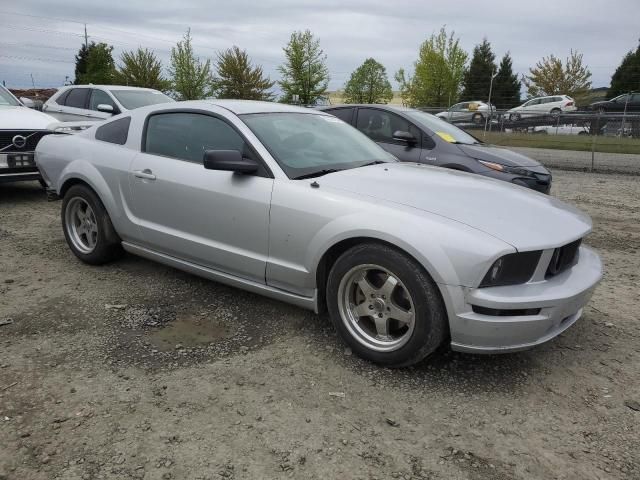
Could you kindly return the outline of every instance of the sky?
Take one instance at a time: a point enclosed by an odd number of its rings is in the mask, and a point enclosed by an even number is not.
[[[564,59],[574,49],[584,54],[584,61],[591,69],[593,87],[609,86],[611,75],[627,51],[636,48],[640,34],[640,0],[471,1],[365,0],[284,0],[256,1],[182,0],[178,2],[135,0],[101,2],[82,0],[23,0],[19,2],[3,2],[0,6],[0,81],[13,88],[32,87],[32,76],[35,87],[59,87],[74,76],[74,56],[84,39],[85,22],[90,41],[113,44],[116,61],[121,52],[142,46],[154,50],[166,67],[171,48],[190,27],[196,53],[202,58],[215,58],[216,52],[236,45],[247,50],[254,63],[261,64],[271,79],[278,80],[277,66],[284,61],[282,48],[295,30],[310,29],[320,40],[331,73],[330,90],[342,88],[353,70],[369,57],[373,57],[384,65],[394,86],[393,75],[400,67],[411,71],[421,42],[445,25],[448,31],[454,30],[463,48],[469,52],[486,36],[498,59],[508,50],[512,55],[515,71],[523,75],[544,56],[552,54]]]

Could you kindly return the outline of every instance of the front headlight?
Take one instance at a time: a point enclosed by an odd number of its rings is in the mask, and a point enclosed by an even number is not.
[[[508,166],[493,162],[485,161],[481,160],[477,160],[478,162],[487,167],[494,170],[506,173],[510,173],[516,175],[535,178],[535,174],[527,169],[522,167],[512,166]]]
[[[526,283],[533,276],[539,261],[542,251],[531,251],[529,252],[523,252],[508,254],[495,261],[486,274],[479,286],[480,287],[486,287],[512,285]]]

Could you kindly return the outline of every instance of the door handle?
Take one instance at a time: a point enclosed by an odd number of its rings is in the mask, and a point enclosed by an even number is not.
[[[150,169],[146,169],[142,170],[137,170],[133,172],[135,176],[135,177],[150,180],[155,180],[156,176],[154,175]]]

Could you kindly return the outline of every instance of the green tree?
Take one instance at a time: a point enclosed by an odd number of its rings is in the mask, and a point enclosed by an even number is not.
[[[202,62],[194,53],[191,41],[190,28],[184,36],[182,41],[179,41],[171,51],[171,66],[169,70],[171,77],[172,89],[176,96],[180,100],[191,100],[202,99],[212,94],[212,84],[213,78],[211,72],[211,63],[209,59]]]
[[[329,73],[326,64],[326,56],[320,46],[319,39],[315,39],[310,30],[293,32],[289,41],[283,49],[286,59],[285,63],[278,68],[283,78],[278,82],[284,93],[281,101],[292,103],[294,95],[298,95],[298,101],[302,104],[312,104],[326,92],[329,80]]]
[[[622,61],[612,76],[611,81],[611,86],[607,93],[607,98],[612,98],[622,94],[634,91],[640,91],[640,43],[635,52],[631,50],[624,56]]]
[[[87,58],[91,49],[96,46],[95,42],[91,42],[89,45],[83,44],[82,45],[75,57],[75,75],[74,84],[79,84],[82,76],[86,74],[87,68]]]
[[[495,56],[491,49],[491,45],[485,37],[482,43],[475,46],[469,66],[464,75],[464,88],[461,96],[462,100],[481,100],[486,101],[488,97],[491,81],[491,77],[497,69],[495,62]]]
[[[157,89],[161,91],[166,91],[170,89],[171,85],[169,81],[163,77],[163,68],[161,62],[152,51],[140,47],[135,51],[126,51],[121,54],[118,72],[118,81],[124,85]]]
[[[104,43],[92,43],[88,50],[86,58],[86,67],[85,72],[76,77],[76,81],[82,84],[100,84],[107,85],[116,83],[117,74],[114,60],[112,55],[113,47]]]
[[[388,79],[385,67],[373,58],[367,58],[352,74],[345,86],[344,95],[344,99],[345,103],[388,103],[393,97],[392,87]]]
[[[506,53],[501,60],[497,75],[494,80],[493,85],[492,98],[491,102],[498,108],[508,109],[521,104],[521,83],[517,75],[513,71],[512,60],[509,53]]]
[[[587,92],[591,86],[591,73],[587,66],[583,65],[583,55],[573,49],[563,65],[562,60],[552,55],[545,57],[534,66],[536,67],[530,68],[530,74],[524,77],[523,81],[527,89],[529,96],[538,96],[564,94],[576,97],[580,96]]]
[[[420,45],[418,58],[414,64],[414,73],[412,77],[406,76],[404,69],[398,71],[395,77],[400,86],[403,103],[413,106],[428,106],[439,107],[448,106],[458,100],[468,55],[459,45],[459,39],[454,38],[454,31],[449,36],[443,26],[438,34],[434,34]]]
[[[218,98],[224,98],[273,101],[273,94],[269,91],[274,86],[275,82],[264,76],[262,66],[253,66],[246,51],[234,46],[218,54],[216,66],[217,76],[214,80],[213,87]]]

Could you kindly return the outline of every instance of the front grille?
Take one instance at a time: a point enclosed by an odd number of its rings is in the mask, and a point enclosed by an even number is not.
[[[35,150],[37,144],[42,137],[52,132],[49,131],[19,130],[0,130],[0,153],[18,153],[31,152]],[[25,147],[19,148],[13,145],[13,139],[18,134],[26,139]]]
[[[577,262],[578,252],[582,239],[579,239],[571,243],[555,249],[546,272],[545,278],[550,278],[563,272],[572,267]]]

